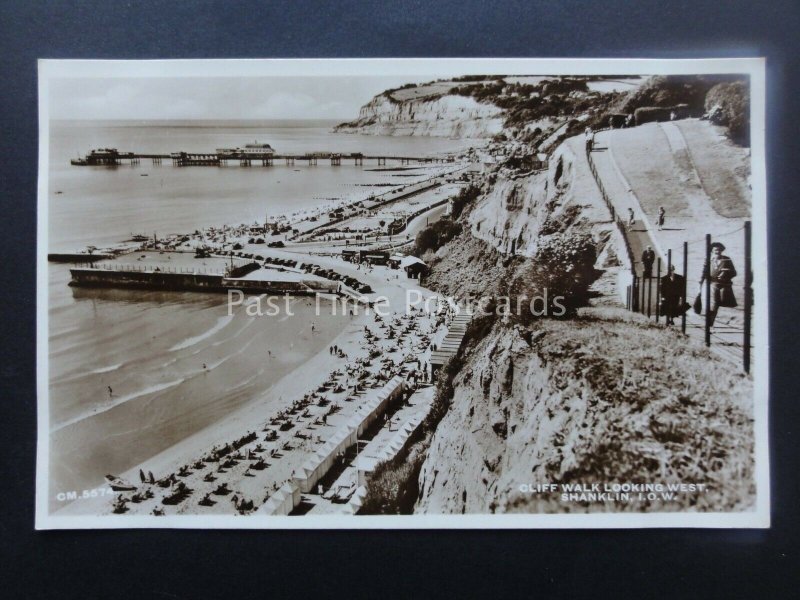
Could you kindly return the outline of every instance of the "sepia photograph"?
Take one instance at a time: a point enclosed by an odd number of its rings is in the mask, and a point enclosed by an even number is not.
[[[518,528],[769,527],[766,198],[764,60],[316,59],[302,60],[40,61],[37,336],[38,431],[36,528]]]

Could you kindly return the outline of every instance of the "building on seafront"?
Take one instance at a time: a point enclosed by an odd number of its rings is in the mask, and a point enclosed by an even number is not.
[[[256,157],[271,156],[275,154],[275,151],[270,144],[255,142],[251,144],[247,144],[242,148],[219,148],[215,150],[220,157],[229,156],[241,156]]]

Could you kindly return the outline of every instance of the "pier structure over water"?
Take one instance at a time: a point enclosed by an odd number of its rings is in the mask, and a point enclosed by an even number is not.
[[[317,165],[320,160],[329,161],[331,166],[340,166],[347,163],[351,163],[356,166],[363,166],[365,160],[374,162],[379,166],[385,166],[388,161],[398,162],[402,165],[419,164],[432,164],[453,163],[456,159],[453,155],[440,157],[424,156],[381,155],[367,155],[360,153],[317,152],[300,154],[286,154],[243,152],[239,153],[228,151],[222,153],[218,152],[194,153],[181,151],[164,154],[125,152],[112,148],[91,150],[85,157],[71,160],[73,166],[118,166],[126,164],[137,165],[143,160],[151,160],[153,165],[160,165],[169,160],[173,166],[181,167],[196,166],[212,166],[221,167],[237,164],[244,167],[257,166],[273,166],[277,160],[289,166],[304,162],[309,166]]]

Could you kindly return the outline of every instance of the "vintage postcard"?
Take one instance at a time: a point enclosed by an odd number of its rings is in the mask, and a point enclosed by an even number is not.
[[[378,59],[366,60],[41,61],[38,259],[38,442],[37,529],[122,528],[508,528],[769,527],[767,294],[764,61],[760,59],[692,60]]]

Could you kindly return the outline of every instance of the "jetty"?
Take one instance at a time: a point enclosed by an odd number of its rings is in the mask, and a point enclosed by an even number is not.
[[[107,260],[115,258],[114,254],[106,253],[90,254],[87,252],[77,252],[73,253],[48,253],[48,262],[75,263],[90,263]]]

